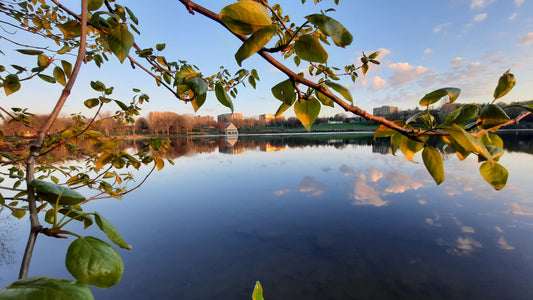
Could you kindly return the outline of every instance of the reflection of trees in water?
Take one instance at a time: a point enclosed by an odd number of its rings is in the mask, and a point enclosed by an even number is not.
[[[14,262],[15,251],[9,247],[11,247],[10,243],[12,239],[14,228],[10,222],[11,218],[8,213],[9,212],[4,211],[3,212],[4,208],[0,208],[0,266],[4,265],[13,264]]]
[[[375,141],[372,134],[341,134],[321,135],[309,134],[307,135],[261,135],[239,136],[238,140],[235,144],[227,143],[223,137],[183,137],[171,139],[171,141],[166,158],[172,159],[184,156],[190,156],[202,153],[209,153],[217,151],[224,153],[239,154],[249,151],[269,151],[266,149],[275,149],[275,151],[282,151],[287,148],[299,148],[320,146],[333,147],[340,149],[351,146],[371,146],[374,153],[378,153],[387,154],[391,153],[390,148],[390,138],[378,138]],[[511,151],[519,151],[533,154],[533,131],[524,131],[514,132],[502,132],[501,135],[504,141],[506,150]],[[128,146],[132,147],[137,151],[148,151],[148,140],[127,141]],[[430,143],[440,149],[444,148],[444,144],[440,139],[436,139],[433,143],[430,139]],[[456,154],[449,146],[445,151],[446,154]]]
[[[511,152],[523,152],[533,154],[533,130],[520,130],[518,131],[501,131],[499,134],[502,139],[503,139],[504,143],[504,148]]]

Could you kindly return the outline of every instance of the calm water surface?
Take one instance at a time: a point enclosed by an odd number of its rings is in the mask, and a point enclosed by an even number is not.
[[[131,253],[119,249],[124,260],[125,270],[121,283],[106,290],[94,288],[95,299],[249,299],[256,280],[261,281],[267,299],[533,299],[533,141],[531,133],[512,133],[505,134],[507,150],[500,162],[511,172],[505,190],[495,191],[479,176],[477,160],[471,157],[460,164],[453,153],[445,157],[446,181],[437,187],[416,155],[417,164],[389,154],[386,142],[373,142],[371,135],[245,136],[235,142],[212,138],[174,140],[169,153],[177,164],[153,175],[145,185],[121,200],[105,200],[88,204],[84,210],[96,210],[113,222],[133,248]],[[16,279],[28,228],[27,222],[14,220],[0,213],[0,285],[4,286]],[[72,279],[64,267],[64,257],[69,241],[39,237],[29,276],[43,275]],[[101,233],[91,229],[84,233],[106,239]]]

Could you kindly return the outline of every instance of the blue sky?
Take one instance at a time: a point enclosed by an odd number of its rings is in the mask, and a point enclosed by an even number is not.
[[[341,0],[338,6],[331,0],[325,0],[315,7],[312,0],[303,5],[297,0],[281,2],[284,12],[292,16],[291,21],[301,25],[304,16],[332,7],[336,9],[330,16],[340,21],[354,36],[354,43],[345,49],[328,45],[329,65],[342,67],[358,61],[362,51],[369,53],[375,50],[382,50],[378,58],[382,63],[353,83],[348,79],[341,81],[351,90],[355,105],[369,111],[375,106],[390,105],[412,109],[425,94],[439,88],[450,86],[463,89],[457,102],[489,102],[499,76],[508,69],[517,77],[517,86],[501,100],[507,102],[533,99],[533,0],[504,0],[387,1],[383,0],[363,1]],[[161,0],[148,5],[143,1],[130,1],[124,4],[132,9],[140,20],[141,35],[136,37],[136,42],[142,47],[154,47],[156,43],[166,43],[167,47],[163,53],[172,60],[185,60],[198,66],[204,75],[215,73],[222,64],[233,73],[240,69],[233,56],[241,43],[218,24],[200,15],[190,15],[180,2],[173,0]],[[136,87],[151,95],[151,102],[144,106],[144,111],[172,111],[185,114],[194,114],[192,107],[176,100],[165,90],[157,87],[153,81],[139,70],[132,70],[127,63],[120,65],[114,57],[113,62],[98,69],[91,64],[83,68],[79,80],[65,109],[68,113],[82,111],[81,102],[96,95],[88,86],[89,80],[100,80],[115,87],[115,98],[128,102],[133,95],[131,88]],[[243,62],[243,68],[256,68],[261,78],[256,90],[250,87],[241,90],[234,101],[235,111],[250,116],[275,112],[281,103],[271,95],[270,88],[286,78],[256,55]],[[19,101],[19,106],[27,106],[42,110],[50,109],[58,95],[57,90],[44,83],[37,83],[31,88],[9,97],[10,101]],[[215,115],[229,111],[215,100],[214,93],[210,93],[206,104],[199,110],[198,115]],[[216,12],[233,1],[199,1],[198,3]],[[304,70],[308,67],[303,62],[298,69],[290,59],[284,61],[278,54],[274,56],[296,70]],[[321,116],[343,112],[340,108],[323,108]],[[293,116],[290,109],[285,115]]]

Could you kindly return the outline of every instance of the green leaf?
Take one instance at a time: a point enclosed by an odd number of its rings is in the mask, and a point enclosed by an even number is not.
[[[52,77],[47,75],[41,74],[37,74],[39,78],[40,78],[45,81],[49,83],[56,83],[56,80]]]
[[[353,40],[353,37],[350,33],[341,23],[334,19],[330,17],[323,14],[313,14],[305,17],[308,21],[320,29],[321,32],[327,36],[330,36],[336,45],[340,47],[344,47],[351,44]]]
[[[368,64],[364,64],[363,63],[362,68],[363,75],[366,75],[367,71],[368,73],[369,68]]]
[[[399,147],[403,154],[404,154],[405,158],[412,162],[414,162],[413,158],[414,154],[418,152],[424,148],[424,143],[413,140],[406,137],[404,137],[401,141]]]
[[[103,5],[104,1],[105,0],[88,0],[88,10],[90,11],[94,11],[98,9]]]
[[[523,108],[528,111],[532,113],[533,113],[533,105],[511,105],[508,107],[519,107]]]
[[[493,104],[489,104],[484,106],[479,115],[478,122],[482,124],[478,125],[483,129],[491,128],[509,122],[510,118],[503,110],[500,106]]]
[[[290,106],[293,104],[296,99],[296,90],[291,80],[287,79],[277,84],[273,87],[272,86],[271,90],[275,98],[281,101]]]
[[[327,79],[324,83],[328,86],[330,87],[340,94],[347,100],[352,104],[353,104],[353,99],[348,89],[342,85],[332,81],[328,80]]]
[[[127,30],[127,25],[123,24],[120,24],[108,31],[108,42],[110,49],[117,57],[122,64],[125,58],[129,55],[129,52],[134,43],[134,38],[132,34]]]
[[[81,237],[72,242],[67,251],[65,264],[68,271],[80,282],[96,286],[102,288],[106,288],[115,285],[120,281],[124,267],[122,259],[116,249],[107,243],[95,237],[87,236],[89,237]]]
[[[60,205],[75,205],[80,203],[86,200],[84,196],[77,192],[68,188],[52,183],[37,179],[34,179],[31,183],[35,190],[37,194],[41,199],[46,201],[53,205],[57,203]]]
[[[390,138],[391,147],[391,151],[393,155],[396,155],[396,152],[400,146],[401,143],[404,138],[408,138],[407,137],[400,133],[396,132],[397,133],[392,134]]]
[[[215,86],[215,93],[218,100],[221,104],[231,109],[232,114],[234,110],[233,105],[233,104],[224,87],[219,83],[218,82]]]
[[[422,106],[428,106],[439,101],[442,97],[447,96],[449,97],[449,103],[453,103],[458,97],[461,91],[460,89],[456,88],[447,87],[445,88],[439,89],[427,94],[420,100],[419,104]]]
[[[199,77],[194,76],[184,80],[184,83],[193,91],[194,95],[201,95],[206,93],[208,89],[208,86],[205,80]]]
[[[131,251],[131,246],[125,242],[125,241],[113,224],[109,222],[109,221],[99,214],[95,212],[95,219],[96,223],[100,229],[104,232],[111,241],[120,247]]]
[[[100,102],[98,98],[92,98],[84,101],[84,105],[89,108],[92,108],[97,106],[101,103]]]
[[[81,300],[95,300],[90,290],[86,284],[76,282],[63,279],[59,279],[40,276],[38,277],[31,277],[19,280],[4,288],[0,293],[0,299],[5,300],[37,299],[70,300],[74,299]]]
[[[237,34],[249,35],[264,27],[272,24],[271,18],[267,8],[258,2],[249,0],[251,1],[240,1],[224,7],[219,14],[222,21],[231,31]]]
[[[159,51],[163,51],[165,49],[166,45],[165,43],[159,43],[161,44],[156,44],[156,49]]]
[[[26,49],[16,49],[17,52],[27,55],[39,55],[43,54],[43,51],[38,50]]]
[[[318,100],[325,106],[334,107],[334,101],[328,97],[317,90],[315,90],[314,93]]]
[[[56,66],[53,71],[53,73],[55,80],[61,84],[61,85],[66,86],[66,77],[64,72],[60,67]]]
[[[134,22],[137,26],[138,24],[139,23],[137,18],[133,13],[128,7],[124,7],[126,11],[132,22]]]
[[[37,62],[39,67],[43,68],[47,67],[50,63],[50,58],[46,55],[42,54],[38,56],[38,58]]]
[[[431,146],[425,146],[422,154],[423,162],[430,174],[438,185],[444,181],[445,177],[443,162],[442,157],[439,151],[435,148]]]
[[[516,80],[513,74],[510,73],[510,70],[507,70],[499,79],[498,84],[495,90],[493,95],[495,100],[502,97],[512,90],[516,83]]]
[[[125,111],[129,109],[129,107],[125,104],[122,102],[118,100],[114,100],[114,101],[121,109]]]
[[[469,122],[476,118],[479,112],[479,106],[476,104],[466,104],[457,109],[449,115],[448,116],[445,120],[443,124],[445,126],[453,124],[464,124]]]
[[[450,134],[453,139],[462,149],[459,150],[454,147],[456,151],[460,151],[462,153],[467,155],[467,152],[475,153],[488,160],[492,160],[492,157],[486,147],[469,133],[459,126],[455,124],[444,129]]]
[[[105,84],[99,81],[91,81],[90,84],[91,88],[92,88],[96,91],[103,92],[107,89],[106,88]]]
[[[160,138],[151,138],[149,141],[150,146],[156,151],[159,151],[161,149],[162,145],[162,139]]]
[[[275,114],[275,117],[278,117],[282,115],[287,109],[291,107],[291,105],[288,105],[284,103],[282,103],[278,109]]]
[[[57,25],[57,27],[61,30],[63,34],[66,39],[71,38],[79,37],[81,34],[81,26],[79,22],[74,20],[70,20],[62,24]]]
[[[15,74],[10,74],[5,77],[5,78],[3,82],[4,91],[6,95],[7,96],[18,91],[20,89],[21,85],[18,76]]]
[[[496,134],[485,132],[478,136],[478,140],[486,146],[493,146],[501,148],[505,147],[504,146],[503,140]]]
[[[497,190],[501,190],[506,184],[508,177],[508,172],[503,166],[496,162],[487,161],[483,163],[480,167],[480,172],[483,178],[492,186]]]
[[[394,135],[397,131],[386,126],[382,124],[376,129],[375,133],[374,138],[381,137],[386,137]],[[401,127],[404,127],[406,124],[406,122],[402,120],[396,120],[392,122]]]
[[[294,105],[294,111],[297,117],[305,128],[306,128],[309,133],[312,125],[318,116],[321,108],[321,105],[319,101],[312,97],[306,100],[302,99],[297,101]]]
[[[23,218],[26,214],[26,210],[15,210],[10,213],[15,217],[19,219]]]
[[[205,103],[207,97],[207,93],[203,93],[205,94],[195,95],[191,102],[195,112],[197,112],[201,106]]]
[[[318,38],[308,34],[307,35],[303,35],[298,38],[295,42],[294,47],[296,53],[301,59],[306,60],[311,62],[326,63],[328,58],[328,54],[321,44]]]
[[[77,221],[85,223],[84,224],[84,229],[86,229],[92,225],[93,223],[91,216],[86,214],[82,211],[77,210],[69,206],[60,209],[59,212],[60,213],[69,217]],[[47,213],[51,211],[54,211],[50,209]]]
[[[375,51],[377,52],[374,52],[367,57],[371,60],[375,60],[380,53],[380,51]]]
[[[263,295],[263,290],[261,285],[259,281],[257,281],[254,288],[252,296],[252,300],[264,300]]]
[[[235,58],[239,66],[241,66],[242,61],[251,56],[258,51],[269,42],[277,31],[277,25],[270,25],[262,28],[252,34],[241,46],[235,54]]]
[[[62,67],[67,78],[70,78],[72,71],[72,65],[67,61],[61,60]]]

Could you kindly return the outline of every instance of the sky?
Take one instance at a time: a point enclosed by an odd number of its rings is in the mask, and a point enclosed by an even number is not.
[[[363,51],[368,54],[379,49],[381,65],[372,67],[366,76],[362,76],[354,83],[346,77],[340,82],[349,89],[354,99],[354,105],[371,112],[372,108],[384,105],[397,106],[401,109],[415,108],[425,94],[443,87],[456,87],[461,89],[460,103],[487,103],[492,101],[492,95],[500,75],[510,68],[517,80],[516,88],[500,100],[507,103],[533,99],[533,0],[491,0],[389,1],[383,0],[365,1],[341,0],[338,6],[331,0],[324,0],[316,6],[309,0],[303,6],[299,0],[271,2],[269,4],[280,3],[295,24],[302,24],[306,15],[334,8],[328,15],[340,21],[354,36],[353,44],[345,48],[326,46],[329,56],[328,65],[343,68],[346,64],[358,63]],[[166,43],[166,49],[161,53],[171,60],[185,60],[199,67],[204,76],[215,74],[222,65],[233,73],[240,69],[233,57],[241,43],[222,26],[198,14],[192,15],[176,0],[160,0],[149,5],[144,1],[123,1],[139,18],[141,35],[135,35],[136,42],[142,48],[154,47],[158,43]],[[91,80],[99,80],[115,88],[113,98],[129,103],[134,94],[131,89],[135,87],[150,95],[150,102],[143,106],[143,115],[151,111],[170,111],[182,114],[195,114],[192,106],[176,100],[167,90],[157,87],[154,81],[139,69],[132,70],[128,63],[120,64],[114,56],[109,63],[99,68],[90,63],[84,66],[65,109],[66,113],[84,112],[82,101],[99,95],[88,87]],[[233,99],[235,110],[249,117],[267,113],[275,113],[281,103],[272,96],[271,87],[287,78],[256,55],[242,62],[244,68],[258,70],[260,78],[256,90],[249,86],[240,89],[237,98]],[[61,90],[44,82],[37,82],[11,96],[0,95],[0,104],[9,101],[10,106],[29,107],[43,113],[51,109]],[[217,102],[214,93],[210,92],[206,103],[196,114],[215,116],[230,111]],[[216,12],[235,1],[197,0],[199,4]],[[18,53],[9,50],[5,40],[0,40],[0,48],[7,54],[0,58],[1,65]],[[297,68],[291,59],[285,60],[278,54],[273,56],[296,71],[304,71],[309,67],[304,62]],[[343,112],[341,108],[322,107],[321,116],[329,116]],[[64,4],[76,11],[75,1],[64,1]],[[285,116],[295,116],[290,108]]]

